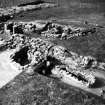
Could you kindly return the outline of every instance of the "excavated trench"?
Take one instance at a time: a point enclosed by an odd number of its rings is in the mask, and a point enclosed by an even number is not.
[[[88,83],[88,81],[83,75],[79,73],[77,74],[70,72],[68,72],[69,71],[65,68],[67,67],[63,67],[63,69],[61,66],[61,70],[63,70],[67,72],[67,76],[68,75],[72,75],[70,76],[78,80],[79,81],[81,81],[85,83]]]
[[[80,74],[76,75],[72,73],[70,73],[72,76],[76,78],[80,81],[82,81],[88,83],[88,79],[87,81],[83,76],[83,75]]]
[[[45,3],[44,1],[40,0],[36,0],[36,1],[28,3],[26,3],[18,5],[18,7],[21,7],[29,5],[36,5],[40,4]]]

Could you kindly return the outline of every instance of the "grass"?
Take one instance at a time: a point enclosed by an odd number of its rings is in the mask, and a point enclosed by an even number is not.
[[[104,24],[105,25],[104,13],[105,9],[104,6],[105,2],[98,2],[98,1],[94,3],[89,1],[85,2],[81,0],[54,0],[51,1],[47,0],[43,0],[46,2],[52,2],[58,4],[58,6],[57,7],[44,9],[38,10],[34,10],[27,12],[23,12],[15,16],[14,20],[31,20],[44,19],[46,20],[54,18],[57,19],[65,19],[65,18],[70,20],[73,19],[83,21],[87,20],[88,21],[94,23]]]
[[[36,73],[35,74],[34,76],[30,76],[24,73],[22,73],[22,74],[18,76],[12,81],[0,90],[0,94],[3,94],[1,95],[0,96],[0,104],[3,105],[35,105],[33,104],[40,105],[50,105],[48,104],[55,105],[104,105],[105,103],[105,101],[99,98],[100,97],[93,96],[93,95],[86,92],[80,90],[71,86],[66,85],[63,83],[59,81],[49,78],[42,76]]]
[[[0,0],[0,7],[6,7],[10,6],[8,7],[21,4],[29,2],[27,3],[31,2],[36,1],[38,0]]]
[[[64,46],[71,51],[78,53],[78,54],[87,56],[89,55],[94,56],[97,60],[101,62],[105,62],[105,58],[104,60],[105,56],[105,30],[104,28],[102,29],[97,29],[97,32],[93,34],[89,34],[86,36],[75,37],[68,40],[59,40],[57,39],[53,41],[54,43]]]

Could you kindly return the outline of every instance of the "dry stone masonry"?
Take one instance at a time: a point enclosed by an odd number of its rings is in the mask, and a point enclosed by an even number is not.
[[[69,51],[65,48],[61,46],[57,45],[54,44],[48,41],[46,41],[40,38],[30,38],[25,36],[21,34],[16,34],[12,35],[10,40],[6,41],[2,44],[1,43],[0,49],[4,47],[10,49],[15,49],[15,52],[10,56],[13,61],[20,64],[22,66],[23,70],[29,70],[28,73],[33,72],[34,74],[34,70],[38,70],[35,72],[38,72],[47,75],[47,73],[52,73],[56,75],[55,71],[56,73],[57,71],[59,75],[63,75],[63,77],[61,78],[68,76],[65,74],[70,74],[71,78],[76,78],[78,81],[80,77],[81,84],[82,83],[87,85],[85,86],[89,86],[95,83],[95,78],[92,72],[87,71],[89,67],[90,69],[93,65],[96,66],[97,66],[96,60],[92,57],[89,56],[87,57],[80,56],[74,53]],[[64,65],[63,69],[62,67],[62,65]],[[89,66],[87,69],[88,64]],[[90,62],[90,65],[89,64]],[[35,69],[36,68],[38,69]],[[62,71],[63,70],[63,73]]]
[[[91,34],[96,32],[96,27],[88,28],[75,27],[73,26],[67,25],[63,25],[56,23],[45,21],[47,22],[39,21],[33,21],[31,22],[9,22],[5,23],[4,28],[6,30],[3,30],[7,33],[14,34],[22,34],[37,33],[41,35],[43,37],[49,38],[53,38],[66,39],[66,40],[72,38],[72,37],[85,36],[89,34],[90,32]]]

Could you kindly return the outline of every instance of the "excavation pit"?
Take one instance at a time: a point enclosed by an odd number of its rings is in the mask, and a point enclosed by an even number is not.
[[[14,62],[21,64],[19,65],[23,66],[29,63],[27,52],[28,51],[28,47],[25,47],[21,49],[17,52],[11,57],[13,61],[16,61]]]

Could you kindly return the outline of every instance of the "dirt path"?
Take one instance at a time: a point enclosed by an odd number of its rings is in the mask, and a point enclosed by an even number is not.
[[[6,84],[11,80],[17,75],[20,73],[22,72],[16,68],[18,67],[15,67],[15,64],[11,62],[10,58],[10,54],[14,51],[3,51],[5,52],[0,53],[0,88]]]

